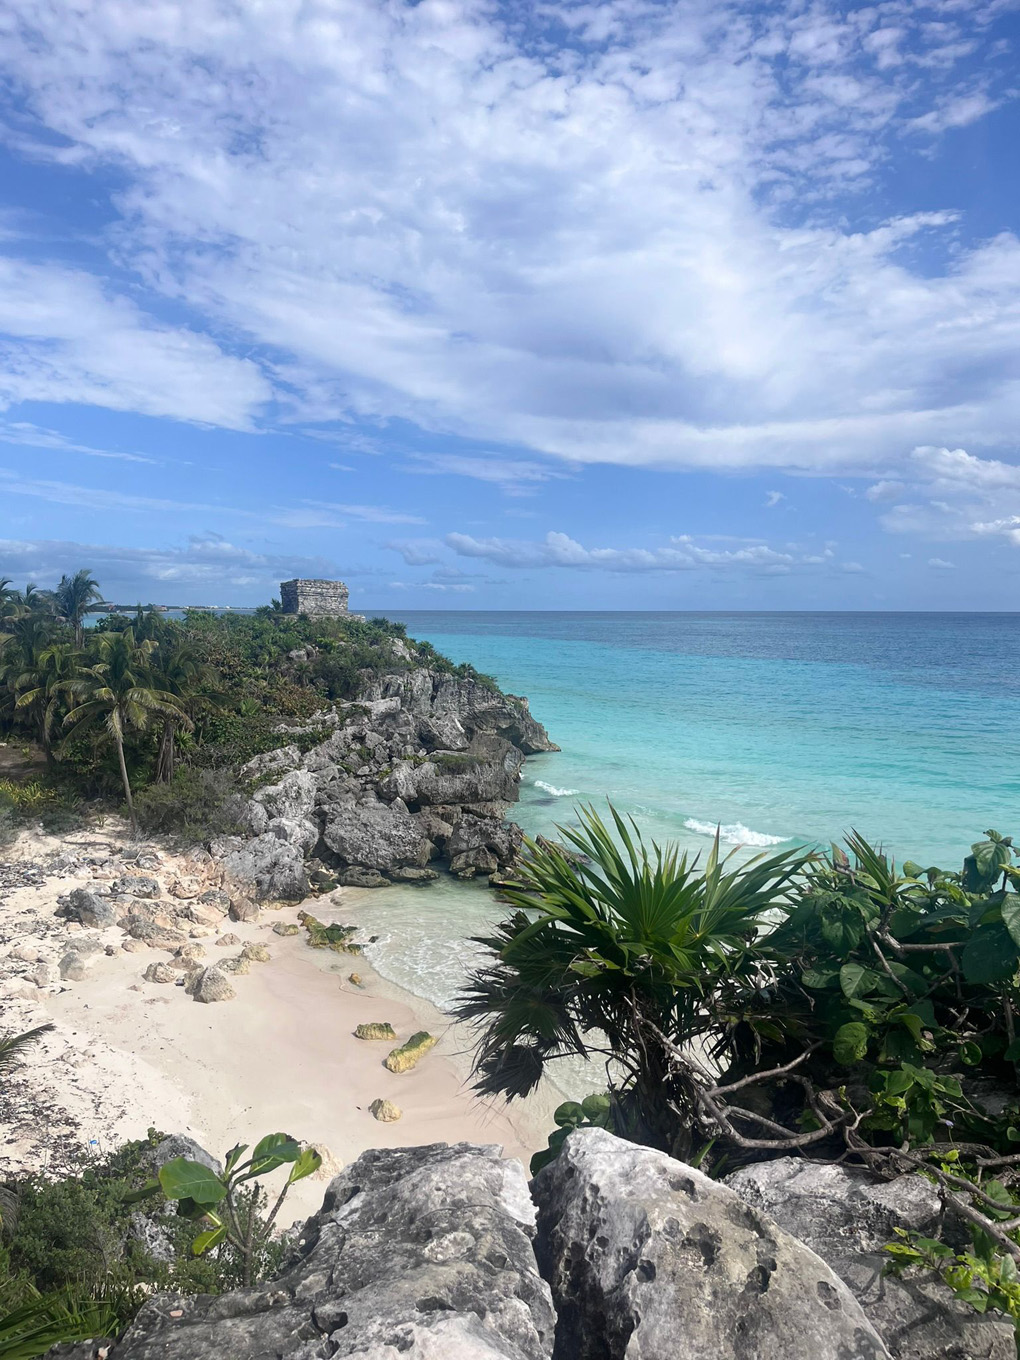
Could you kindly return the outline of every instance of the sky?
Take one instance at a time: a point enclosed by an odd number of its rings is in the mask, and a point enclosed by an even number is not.
[[[355,609],[1016,609],[1020,574],[1020,0],[890,0],[868,5],[817,0],[562,0],[150,0],[7,0],[0,13],[0,575],[51,586],[62,573],[90,567],[109,600],[248,605],[267,602],[289,576],[344,578]]]

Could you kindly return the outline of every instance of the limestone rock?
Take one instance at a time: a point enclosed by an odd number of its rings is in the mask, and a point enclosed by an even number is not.
[[[241,938],[232,932],[228,932],[216,940],[216,945],[220,947],[229,947],[241,944]]]
[[[402,1116],[402,1109],[386,1098],[378,1098],[372,1102],[369,1108],[370,1112],[377,1121],[390,1123],[398,1121]]]
[[[289,843],[269,831],[246,840],[239,837],[225,837],[212,842],[212,851],[225,877],[249,891],[258,899],[279,900],[300,899],[307,895],[308,887],[301,846]]]
[[[144,943],[149,947],[173,952],[187,941],[187,936],[179,930],[167,928],[150,921],[132,916],[129,920],[128,932],[131,937]]]
[[[559,749],[549,738],[544,728],[531,716],[527,699],[500,693],[472,679],[461,679],[426,669],[418,669],[409,672],[374,677],[366,686],[361,697],[365,701],[398,697],[406,711],[434,722],[454,715],[462,726],[466,725],[479,732],[492,732],[511,742],[526,754],[555,751]]]
[[[116,923],[116,911],[108,898],[86,888],[77,888],[70,893],[59,911],[66,919],[77,922],[86,927],[95,928],[104,928]]]
[[[353,971],[348,977],[348,981],[353,985],[360,988],[364,986],[363,980],[359,974]]]
[[[145,970],[143,976],[144,980],[162,984],[176,983],[178,973],[169,963],[158,961],[150,964]]]
[[[574,1131],[559,1154],[536,1178],[532,1188],[539,1206],[539,1260],[559,1314],[557,1357],[561,1360],[672,1360],[676,1357],[725,1360],[888,1360],[887,1350],[850,1291],[820,1258],[722,1185],[659,1152],[627,1143],[601,1129]]]
[[[274,933],[282,937],[293,936],[300,934],[300,928],[296,923],[279,921],[274,923],[272,929]]]
[[[91,963],[95,957],[94,953],[86,953],[78,951],[71,951],[64,955],[59,964],[59,973],[62,980],[69,981],[82,981],[86,978]]]
[[[187,906],[181,914],[182,918],[201,926],[218,926],[222,920],[223,914],[218,905],[199,901],[189,901]]]
[[[879,1183],[864,1171],[788,1157],[743,1168],[727,1178],[727,1183],[749,1204],[768,1213],[780,1226],[814,1250],[851,1289],[896,1360],[1014,1360],[1015,1344],[1012,1324],[996,1313],[979,1314],[962,1302],[937,1278],[912,1272],[900,1278],[884,1274],[889,1258],[880,1251],[884,1244],[894,1240],[897,1226],[929,1236],[937,1231],[942,1206],[935,1186],[921,1177],[910,1175]]]
[[[161,888],[157,879],[151,877],[139,875],[126,875],[118,878],[111,885],[113,891],[118,894],[147,899],[155,898],[161,896]]]
[[[202,882],[197,876],[189,875],[173,876],[168,886],[168,894],[176,899],[183,900],[189,900],[198,896],[202,890]]]
[[[270,752],[256,756],[241,767],[238,772],[240,777],[245,780],[252,780],[273,772],[292,769],[301,762],[301,751],[297,745],[291,744]]]
[[[122,942],[121,949],[125,952],[133,953],[146,951],[148,946],[144,941],[129,937]]]
[[[236,922],[255,922],[259,920],[261,913],[257,904],[247,898],[242,897],[232,902],[229,912],[230,919]]]
[[[391,1051],[384,1061],[384,1066],[393,1073],[402,1073],[412,1069],[437,1044],[438,1039],[423,1030],[414,1034],[404,1045]]]
[[[252,801],[263,809],[266,823],[277,818],[300,823],[309,817],[314,807],[317,785],[314,775],[305,769],[294,769],[284,775],[279,782],[259,789],[254,795]]]
[[[224,973],[216,967],[207,967],[193,972],[185,984],[185,989],[198,1002],[211,1003],[232,999],[237,995]]]
[[[389,886],[389,880],[381,874],[378,870],[365,868],[361,866],[350,866],[341,873],[341,883],[346,887],[380,888]]]
[[[382,1040],[392,1042],[396,1041],[398,1037],[390,1022],[371,1022],[358,1025],[354,1032],[355,1037],[364,1040]]]
[[[163,1137],[156,1146],[142,1154],[142,1163],[150,1173],[155,1174],[168,1162],[180,1157],[199,1162],[213,1170],[218,1175],[222,1174],[222,1165],[216,1158],[195,1141],[183,1135],[174,1134]]]
[[[220,1295],[158,1295],[148,1300],[109,1356],[111,1360],[318,1360],[323,1357],[398,1360],[549,1360],[554,1322],[548,1288],[538,1275],[530,1241],[534,1214],[521,1164],[499,1159],[498,1150],[461,1144],[367,1152],[331,1182],[321,1212],[307,1222],[302,1242],[277,1280]],[[97,1356],[92,1344],[71,1351],[66,1360]]]
[[[222,972],[238,975],[247,975],[250,971],[250,960],[244,954],[221,960],[217,966]]]
[[[323,831],[323,840],[345,863],[383,872],[405,866],[424,867],[428,862],[430,847],[413,816],[403,807],[378,803],[368,803],[353,808],[338,807],[331,810]],[[341,881],[347,883],[347,877],[341,876]]]
[[[268,947],[258,942],[250,942],[245,944],[242,950],[242,957],[254,962],[269,963],[272,957]]]

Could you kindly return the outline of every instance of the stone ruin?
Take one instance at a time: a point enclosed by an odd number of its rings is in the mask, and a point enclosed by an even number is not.
[[[317,579],[295,579],[281,583],[280,589],[283,613],[292,615],[303,614],[314,617],[335,617],[348,615],[348,589],[343,582]]]

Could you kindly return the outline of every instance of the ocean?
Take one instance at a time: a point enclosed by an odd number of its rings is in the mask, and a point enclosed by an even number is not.
[[[1020,614],[543,612],[385,611],[457,662],[468,661],[512,693],[524,694],[563,752],[527,758],[516,817],[528,833],[554,834],[581,802],[606,810],[606,799],[636,820],[646,837],[706,852],[718,824],[722,842],[739,854],[838,839],[853,827],[898,857],[957,868],[970,844],[989,827],[1020,834],[1020,770],[1015,741],[1020,725]],[[500,905],[486,888],[446,880],[428,888],[381,889],[371,900],[372,962],[395,981],[440,1004],[448,1003],[476,952],[465,938],[499,917]]]

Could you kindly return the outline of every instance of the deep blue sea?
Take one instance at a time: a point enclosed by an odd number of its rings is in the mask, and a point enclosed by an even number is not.
[[[608,797],[650,836],[705,850],[718,823],[725,844],[758,849],[837,839],[852,827],[883,844],[898,857],[957,867],[968,847],[988,827],[1020,835],[1020,614],[481,612],[386,612],[456,661],[468,661],[512,692],[524,694],[563,752],[527,760],[517,818],[531,834],[571,820],[574,804],[589,801],[603,808]],[[487,893],[446,882],[433,890],[379,892],[377,966],[440,1001],[451,993],[462,967],[460,939],[500,910]]]

